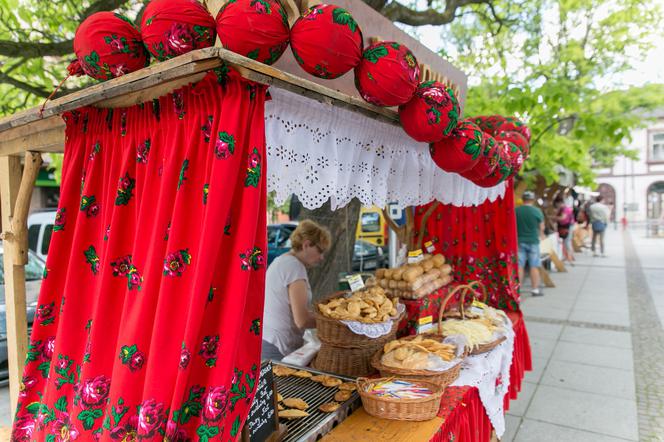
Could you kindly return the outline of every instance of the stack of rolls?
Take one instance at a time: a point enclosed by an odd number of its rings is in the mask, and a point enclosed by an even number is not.
[[[443,287],[452,282],[453,278],[451,274],[452,270],[451,266],[445,263],[445,257],[441,254],[425,255],[423,259],[416,263],[407,264],[403,266],[393,269],[378,269],[375,276],[377,285],[387,290],[394,296],[406,299],[419,299]]]

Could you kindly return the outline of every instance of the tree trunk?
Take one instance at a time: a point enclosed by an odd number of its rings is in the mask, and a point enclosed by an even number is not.
[[[332,238],[330,249],[326,253],[325,261],[318,267],[308,271],[309,277],[314,299],[319,299],[337,290],[339,273],[352,271],[352,257],[355,241],[355,234],[361,205],[358,199],[353,199],[348,205],[335,211],[331,210],[329,201],[319,208],[312,210],[302,208],[298,220],[310,219],[328,228]]]

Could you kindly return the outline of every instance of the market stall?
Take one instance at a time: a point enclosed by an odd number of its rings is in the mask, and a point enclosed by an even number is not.
[[[309,416],[307,401],[294,397],[279,401],[259,362],[262,300],[264,289],[265,191],[274,189],[279,200],[295,192],[308,208],[318,207],[329,199],[336,208],[357,197],[364,205],[417,206],[436,200],[459,206],[478,205],[505,196],[505,179],[519,169],[506,166],[511,144],[480,146],[478,130],[468,122],[456,124],[463,102],[465,83],[463,75],[360,3],[343,4],[357,17],[367,16],[365,32],[387,34],[407,43],[420,60],[431,60],[431,66],[419,65],[404,44],[379,42],[372,45],[366,75],[351,92],[352,74],[323,85],[329,70],[307,70],[303,51],[284,58],[284,70],[268,66],[285,50],[284,42],[242,55],[211,45],[209,28],[193,26],[205,47],[185,54],[164,52],[157,36],[142,33],[124,55],[143,51],[139,38],[158,63],[146,68],[147,54],[124,76],[125,65],[103,63],[90,52],[71,71],[109,80],[0,121],[3,217],[11,391],[12,405],[18,404],[15,438],[54,434],[114,439],[137,435],[144,439],[177,439],[195,433],[202,439],[238,439],[251,411],[250,404],[262,384],[261,399],[272,390],[272,405],[293,421]],[[462,366],[477,346],[492,344],[474,356],[503,386],[491,394],[471,377],[486,409],[491,396],[490,426],[500,429],[505,397],[517,391],[520,380],[507,380],[529,366],[527,336],[519,345],[518,320],[492,316],[492,331],[499,326],[505,335],[466,346],[423,338],[395,339],[406,309],[398,297],[423,299],[450,284],[452,270],[442,257],[420,255],[416,261],[395,270],[406,276],[377,275],[373,286],[342,312],[327,303],[331,320],[371,319],[372,326],[360,325],[362,338],[327,343],[328,356],[317,355],[314,365],[321,371],[296,370],[292,375],[339,390],[318,406],[323,414],[358,406],[356,388],[345,370],[361,368],[353,376],[392,372],[416,379],[430,368],[400,362],[390,368],[384,358],[403,347],[418,358],[439,357],[446,361],[436,375],[443,380],[426,389],[410,384],[434,412],[432,416],[415,407],[415,416],[433,418],[449,384],[465,376]],[[41,152],[62,152],[66,154],[62,197],[46,280],[39,301],[38,323],[28,343],[24,337],[25,290],[22,271],[27,252],[25,217]],[[417,90],[445,98],[426,115],[431,124],[440,124],[446,134],[459,129],[449,141],[439,139],[432,147],[389,106],[405,104]],[[378,75],[371,71],[381,57],[405,60],[398,68],[409,75],[398,80],[413,89],[404,95],[403,88],[362,83]],[[443,399],[454,411],[442,422],[438,416],[417,428],[448,432],[447,425],[486,428],[477,416],[457,410],[459,401]],[[271,14],[263,2],[242,13],[236,12],[248,2],[234,2],[217,16],[217,30],[241,25],[245,14]],[[122,18],[106,12],[102,24],[114,21],[130,35],[137,32]],[[334,14],[336,21],[356,34],[355,21],[344,12]],[[295,19],[282,13],[271,21],[283,30]],[[328,418],[326,425],[300,425],[305,433],[332,428]],[[380,94],[392,90],[403,102],[381,101]],[[477,163],[481,171],[467,179],[459,175],[463,165],[469,174]],[[344,354],[351,367],[330,368]],[[448,144],[456,155],[454,165],[445,160]],[[114,48],[127,42],[114,37],[104,43]],[[347,326],[334,323],[329,338]],[[439,84],[418,85],[418,80],[441,80]],[[285,391],[298,385],[276,380]],[[22,152],[26,154],[22,180],[19,175]],[[271,86],[271,100],[264,104],[266,86]],[[243,42],[221,40],[227,48]],[[514,357],[514,349],[523,348],[523,356]],[[159,22],[151,14],[146,26]],[[438,117],[446,105],[447,119]],[[274,432],[284,430],[275,420]],[[314,7],[305,14],[321,14]]]

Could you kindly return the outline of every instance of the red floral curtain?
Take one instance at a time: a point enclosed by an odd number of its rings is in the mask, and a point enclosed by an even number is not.
[[[192,440],[236,440],[251,403],[259,370],[264,286],[266,235],[266,209],[264,111],[265,89],[225,70],[156,100],[125,109],[85,108],[66,114],[66,143],[61,198],[29,349],[13,434],[15,440],[69,441]]]
[[[506,187],[504,197],[492,202],[488,201],[478,206],[462,207],[442,204],[432,213],[425,226],[424,241],[433,241],[437,253],[443,253],[453,267],[453,271],[456,281],[465,282],[480,280],[488,289],[490,305],[500,308],[515,311],[519,309],[517,241],[512,179]],[[424,214],[431,204],[416,208],[415,226],[420,226]]]

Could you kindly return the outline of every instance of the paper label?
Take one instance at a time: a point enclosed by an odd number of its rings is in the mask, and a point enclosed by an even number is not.
[[[351,275],[347,277],[347,280],[350,286],[351,292],[355,292],[364,288],[365,286],[361,275],[359,274],[354,274],[356,275]]]
[[[434,331],[435,327],[437,327],[438,326],[432,323],[427,323],[429,324],[420,325],[416,325],[416,334],[430,333],[430,332]]]
[[[408,261],[406,261],[410,264],[413,263],[417,263],[423,259],[423,251],[420,249],[412,251],[408,251]]]
[[[425,242],[424,246],[427,252],[431,254],[435,252],[435,248],[432,242],[430,241],[426,241],[428,242]]]
[[[425,316],[418,319],[418,324],[421,325],[429,324],[433,322],[433,316],[431,315],[427,315],[429,316]]]

